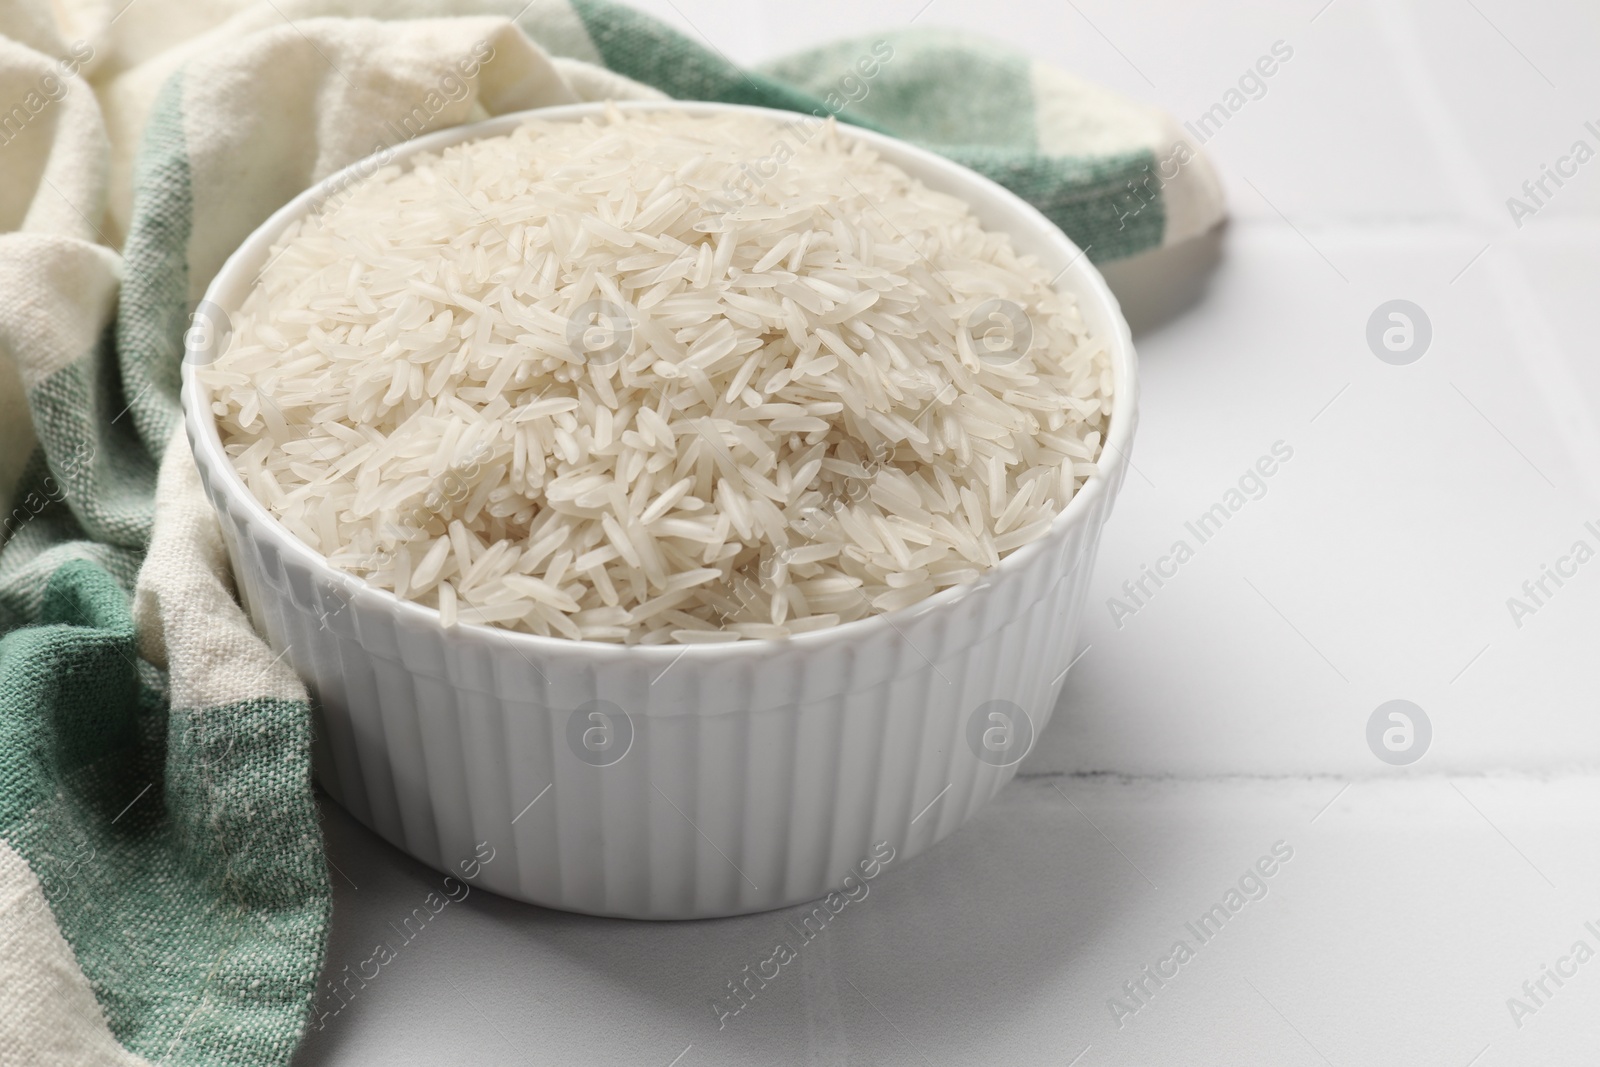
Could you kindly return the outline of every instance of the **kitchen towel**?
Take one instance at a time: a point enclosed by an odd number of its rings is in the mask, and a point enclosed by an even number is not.
[[[682,35],[631,9],[598,0],[207,0],[23,0],[0,11],[0,1062],[8,1064],[285,1064],[316,1013],[331,895],[310,778],[310,704],[294,673],[256,637],[235,598],[223,546],[181,431],[178,384],[186,331],[206,286],[229,252],[279,205],[335,169],[419,134],[509,111],[589,100],[674,97],[758,104],[857,122],[924,144],[984,173],[1029,199],[1099,261],[1113,260],[1187,239],[1216,225],[1224,212],[1215,175],[1166,115],[964,34],[909,28],[832,44],[748,70],[733,65],[708,41]]]

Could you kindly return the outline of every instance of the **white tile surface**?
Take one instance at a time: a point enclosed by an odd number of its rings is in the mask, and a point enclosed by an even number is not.
[[[1597,8],[1577,2],[1310,0],[1288,5],[933,0],[774,5],[644,0],[640,6],[744,62],[910,19],[979,31],[1190,119],[1199,115],[1276,39],[1292,44],[1295,58],[1206,146],[1224,173],[1234,219],[1219,241],[1111,271],[1134,320],[1144,368],[1144,406],[1133,474],[1103,544],[1087,640],[1051,729],[995,806],[940,848],[884,875],[723,1031],[707,1006],[724,981],[782,937],[783,913],[683,926],[613,923],[545,912],[478,894],[449,908],[305,1047],[302,1066],[392,1063],[1239,1064],[1590,1064],[1600,1043],[1600,962],[1590,961],[1517,1027],[1506,1003],[1581,938],[1600,951],[1600,854],[1599,716],[1600,560],[1588,565],[1518,629],[1505,603],[1600,518],[1600,382],[1592,316],[1600,268],[1600,159],[1587,164],[1524,228],[1514,227],[1504,202],[1600,115]],[[338,881],[330,976],[362,961],[440,881],[333,811],[328,822]],[[1280,838],[1296,856],[1146,1007],[1118,1029],[1106,1002]],[[1294,457],[1120,629],[1105,604],[1280,439]],[[1366,747],[1365,726],[1376,705],[1398,696],[1421,704],[1434,724],[1433,748],[1415,768],[1385,768]],[[1429,354],[1406,368],[1379,363],[1364,342],[1368,315],[1393,297],[1421,304],[1435,329]]]
[[[398,927],[443,881],[331,811],[327,823],[338,875],[329,973],[357,967],[385,942],[396,957],[307,1039],[298,1067],[404,1063],[661,1065],[678,1064],[818,1063],[1066,1065],[1136,1064],[1591,1064],[1599,1039],[1600,961],[1591,960],[1517,1027],[1505,1002],[1580,939],[1600,950],[1585,921],[1600,923],[1600,857],[1589,847],[1600,786],[1593,778],[1462,778],[1408,775],[1379,779],[1164,781],[1038,777],[1020,779],[988,810],[938,849],[882,874],[807,944],[793,934],[798,910],[692,924],[631,923],[562,915],[475,893],[446,907],[407,943]],[[709,1005],[728,982],[787,938],[799,954],[722,1030]],[[1188,929],[1280,841],[1294,852],[1205,944]],[[1194,956],[1119,1027],[1108,1002],[1145,967],[1167,956],[1181,938]]]

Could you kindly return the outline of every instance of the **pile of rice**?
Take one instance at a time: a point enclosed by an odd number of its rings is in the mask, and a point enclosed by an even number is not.
[[[381,170],[294,226],[280,240],[216,362],[203,369],[226,450],[252,493],[295,535],[340,567],[457,620],[584,640],[652,643],[777,638],[904,607],[978,575],[1041,534],[1094,468],[1110,413],[1110,363],[1048,271],[978,224],[963,201],[931,191],[831,124],[780,123],[754,113],[611,112],[596,122],[531,121],[507,136],[474,141]]]

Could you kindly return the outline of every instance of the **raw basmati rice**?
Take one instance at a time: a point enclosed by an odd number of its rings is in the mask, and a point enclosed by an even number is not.
[[[439,611],[445,624],[476,622],[571,639],[653,643],[779,638],[910,606],[942,589],[971,581],[1043,532],[1095,467],[1110,412],[1111,372],[1105,353],[1043,267],[979,225],[963,202],[928,189],[829,123],[781,123],[748,111],[703,116],[610,110],[602,121],[530,121],[509,135],[472,141],[381,170],[288,229],[238,314],[223,353],[203,372],[228,454],[249,489],[291,532],[343,569]]]

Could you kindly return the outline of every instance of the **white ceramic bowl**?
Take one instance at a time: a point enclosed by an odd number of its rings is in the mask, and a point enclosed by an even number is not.
[[[395,846],[439,870],[451,871],[485,842],[496,851],[477,883],[507,896],[565,910],[638,918],[698,918],[760,911],[824,896],[886,842],[898,865],[962,825],[1003,786],[1050,717],[1074,650],[1100,532],[1123,479],[1136,417],[1135,359],[1128,328],[1100,275],[1052,223],[1004,188],[935,154],[869,131],[840,127],[931,187],[963,198],[982,221],[1057,272],[1112,360],[1115,392],[1108,441],[1098,468],[1041,539],[1013,553],[976,585],[946,590],[909,608],[784,640],[711,645],[634,647],[548,638],[474,625],[443,629],[436,613],[336,569],[283,528],[247,490],[224,453],[197,366],[221,351],[226,330],[192,331],[182,398],[195,459],[220,521],[245,608],[275,650],[283,651],[315,697],[316,778],[341,805]],[[296,219],[373,168],[364,160],[292,199],[244,242],[216,275],[203,306],[219,326],[242,304],[277,237]],[[507,132],[530,117],[570,121],[597,114],[605,105],[585,104],[514,114],[417,138],[388,153],[395,162],[459,142]],[[672,102],[620,105],[708,113],[730,105]]]

